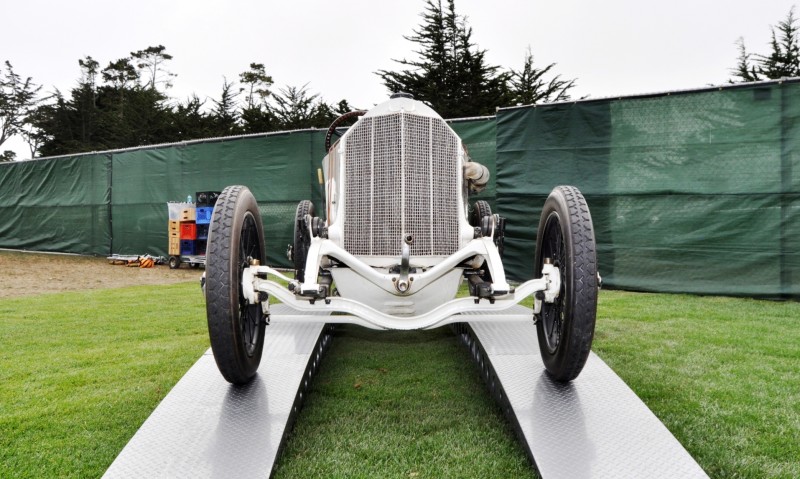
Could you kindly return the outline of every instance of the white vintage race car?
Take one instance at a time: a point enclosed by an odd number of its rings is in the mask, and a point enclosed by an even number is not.
[[[264,234],[257,201],[246,186],[228,186],[219,197],[212,217],[207,248],[205,289],[210,340],[216,362],[224,378],[235,385],[249,381],[258,370],[269,316],[270,296],[301,312],[331,312],[325,322],[352,323],[375,329],[429,329],[456,322],[480,320],[481,315],[462,316],[467,312],[496,313],[511,307],[530,295],[535,296],[532,322],[536,321],[541,354],[547,370],[556,380],[569,381],[578,376],[589,354],[594,332],[599,278],[597,268],[593,225],[585,199],[576,187],[556,186],[545,202],[537,233],[533,279],[515,286],[507,282],[502,261],[504,219],[492,213],[487,202],[478,200],[470,209],[468,193],[481,189],[489,179],[488,169],[470,159],[459,137],[435,111],[405,94],[397,94],[366,112],[352,112],[337,120],[328,131],[323,169],[326,198],[323,215],[319,215],[308,199],[298,204],[290,255],[296,269],[293,279],[266,265]],[[358,119],[332,146],[329,141],[342,120]],[[463,281],[468,282],[470,297],[455,298]]]

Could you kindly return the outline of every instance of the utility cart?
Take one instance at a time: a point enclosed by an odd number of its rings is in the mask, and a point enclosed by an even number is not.
[[[197,268],[206,264],[206,249],[210,222],[216,200],[220,192],[197,192],[197,202],[167,202],[169,218],[169,255],[168,262],[170,269],[177,269],[184,263],[193,268]]]

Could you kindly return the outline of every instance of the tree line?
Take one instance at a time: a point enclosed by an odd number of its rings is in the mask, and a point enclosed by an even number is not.
[[[214,137],[328,126],[336,117],[354,109],[346,99],[330,104],[308,89],[308,85],[276,87],[264,64],[254,62],[233,81],[223,80],[218,99],[202,99],[194,94],[183,101],[168,96],[175,74],[168,70],[172,57],[163,45],[151,46],[109,63],[104,67],[90,55],[78,60],[80,75],[76,86],[65,93],[58,91],[42,96],[42,87],[16,73],[8,60],[0,71],[0,147],[10,136],[19,135],[27,142],[32,157],[79,153]],[[577,80],[563,78],[554,72],[556,64],[537,66],[529,46],[520,70],[491,65],[486,58],[486,51],[476,44],[467,19],[456,12],[455,0],[426,0],[421,23],[406,39],[415,44],[416,59],[395,59],[399,69],[375,72],[389,92],[404,91],[427,103],[445,118],[492,115],[498,107],[569,100]],[[797,22],[792,8],[785,19],[772,28],[771,52],[764,54],[748,53],[742,39],[738,40],[739,56],[736,66],[731,69],[731,82],[746,82],[800,76],[800,53]],[[6,151],[0,154],[0,161],[14,160],[14,152]]]

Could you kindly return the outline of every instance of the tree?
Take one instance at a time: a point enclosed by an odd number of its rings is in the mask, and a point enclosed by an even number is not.
[[[318,94],[308,95],[307,84],[301,87],[286,86],[280,89],[278,94],[274,96],[275,105],[272,109],[275,116],[279,123],[281,129],[291,130],[308,127],[311,119],[315,116],[316,111],[316,101],[319,96]]]
[[[14,161],[16,157],[16,153],[14,151],[10,150],[6,150],[1,153],[0,154],[0,163],[6,162],[10,162]]]
[[[135,52],[131,52],[131,55],[139,72],[139,76],[146,79],[146,87],[156,90],[158,85],[163,85],[165,90],[173,86],[171,80],[177,75],[170,72],[164,68],[164,64],[168,61],[173,59],[172,55],[166,53],[166,48],[162,45],[149,47]]]
[[[14,70],[10,62],[5,61],[5,73],[0,70],[0,145],[19,132],[23,125],[24,119],[37,102],[36,97],[41,88],[35,85],[30,77],[23,80]]]
[[[247,133],[254,133],[272,131],[276,129],[277,121],[271,111],[267,102],[271,94],[270,88],[273,84],[273,78],[265,72],[265,65],[258,63],[251,63],[249,70],[240,74],[240,84],[244,85],[238,90],[245,93],[245,103],[241,111],[241,120],[243,131]]]
[[[270,89],[273,84],[273,80],[271,76],[266,74],[265,65],[258,63],[251,63],[249,70],[240,74],[240,83],[244,86],[238,91],[247,93],[245,95],[246,108],[254,108],[263,105],[271,93]]]
[[[179,141],[203,138],[214,136],[215,127],[213,118],[203,112],[203,108],[205,101],[201,100],[196,94],[192,94],[185,103],[178,104],[174,110],[173,115],[173,122],[175,129],[175,136],[174,141]]]
[[[178,137],[177,126],[172,107],[167,103],[168,97],[156,89],[140,84],[139,72],[128,56],[110,63],[101,70],[97,61],[88,56],[78,61],[81,73],[77,86],[66,95],[56,92],[47,103],[42,104],[28,116],[25,135],[31,149],[37,149],[42,155],[51,155],[121,148],[174,141]]]
[[[330,125],[339,115],[337,108],[331,106],[320,99],[318,94],[310,95],[306,84],[301,87],[285,86],[273,98],[275,105],[270,108],[277,122],[278,130],[290,130],[306,128],[324,128]],[[337,106],[348,106],[345,100]]]
[[[45,118],[45,110],[38,108],[34,108],[25,118],[23,125],[19,132],[28,145],[30,153],[30,158],[35,158],[43,144],[48,141],[50,137],[41,127]]]
[[[744,40],[741,36],[736,42],[739,53],[736,67],[730,72],[741,81],[745,82],[760,81],[761,79],[758,73],[757,67],[751,61],[752,54],[748,53],[745,45]],[[729,82],[734,83],[733,78]]]
[[[777,27],[771,27],[770,53],[766,55],[756,54],[748,54],[745,47],[744,41],[741,37],[737,42],[739,53],[736,67],[730,70],[733,75],[731,82],[743,82],[758,81],[762,79],[777,79],[800,76],[800,28],[797,24],[797,19],[794,14],[794,7],[792,7],[784,20],[779,22]]]
[[[234,83],[229,83],[224,76],[221,96],[219,101],[213,100],[214,106],[211,115],[213,119],[214,131],[214,136],[225,136],[239,133],[237,119],[238,121],[237,104],[236,98],[239,94],[233,91]]]
[[[425,11],[421,14],[423,22],[413,35],[404,38],[419,45],[420,49],[414,52],[420,57],[416,60],[394,60],[407,68],[400,71],[381,70],[377,73],[391,92],[403,91],[413,94],[418,100],[425,101],[445,117],[493,114],[496,108],[507,102],[506,82],[508,75],[500,72],[498,66],[488,65],[485,58],[486,51],[479,48],[472,41],[472,30],[467,24],[467,19],[456,14],[454,0],[447,0],[447,11],[443,10],[441,0],[426,0]]]
[[[74,118],[77,123],[78,128],[77,132],[82,143],[89,143],[94,137],[99,126],[101,113],[98,108],[98,93],[97,78],[100,66],[98,62],[90,56],[78,60],[81,76],[77,87],[71,91],[72,101],[72,108],[75,114]],[[39,118],[33,122],[41,123],[45,119],[46,111],[37,112]]]
[[[563,80],[557,74],[548,81],[544,78],[557,64],[552,63],[541,69],[535,67],[533,56],[529,45],[525,59],[523,69],[519,71],[512,70],[509,81],[510,99],[513,104],[533,104],[543,102],[553,102],[569,100],[571,95],[567,92],[575,86],[575,80]]]
[[[128,56],[109,63],[101,72],[103,80],[110,86],[115,89],[120,90],[130,89],[138,83],[140,77],[138,72]]]

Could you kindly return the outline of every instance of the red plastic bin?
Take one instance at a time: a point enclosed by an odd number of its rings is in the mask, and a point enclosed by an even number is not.
[[[180,239],[184,240],[193,240],[197,238],[197,230],[195,222],[182,222],[180,225]]]

